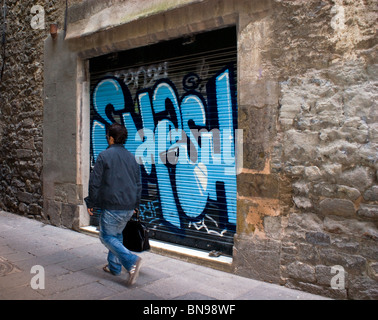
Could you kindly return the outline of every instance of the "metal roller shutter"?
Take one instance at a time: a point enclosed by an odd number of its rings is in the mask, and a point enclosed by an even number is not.
[[[202,249],[220,251],[225,254],[231,254],[236,224],[235,128],[237,129],[236,76],[236,28],[227,28],[171,41],[96,58],[90,60],[91,90],[91,165],[93,165],[99,153],[107,147],[105,135],[107,126],[116,121],[126,126],[129,135],[125,147],[135,155],[141,166],[143,189],[141,209],[142,218],[149,226],[152,238]]]

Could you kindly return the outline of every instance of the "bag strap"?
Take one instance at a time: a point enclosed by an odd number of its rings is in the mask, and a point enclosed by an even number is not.
[[[139,214],[140,216],[140,209],[139,208],[135,208],[134,211],[134,218],[138,220],[140,219]]]

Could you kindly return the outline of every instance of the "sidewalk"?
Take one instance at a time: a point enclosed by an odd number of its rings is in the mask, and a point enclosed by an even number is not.
[[[98,238],[81,233],[48,225],[13,214],[0,211],[0,300],[109,300],[257,300],[321,300],[327,298],[271,284],[242,277],[229,273],[167,257],[163,255],[148,252],[140,253],[143,263],[139,277],[135,285],[131,287],[125,287],[126,274],[116,277],[106,273],[101,269],[106,263],[107,251]],[[32,287],[43,285],[42,275],[44,270],[45,275],[44,288],[34,289]],[[36,267],[34,271],[33,266],[42,266],[42,271]]]

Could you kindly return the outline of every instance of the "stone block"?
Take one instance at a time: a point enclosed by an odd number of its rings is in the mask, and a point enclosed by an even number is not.
[[[352,279],[349,284],[349,297],[350,299],[361,300],[378,300],[378,282],[368,277],[365,277],[361,276]]]
[[[269,80],[265,81],[245,81],[241,82],[239,91],[240,93],[240,105],[251,105],[255,107],[260,108],[264,107],[267,105],[278,105],[278,96],[279,92],[278,88],[278,84],[276,81]]]
[[[283,227],[282,224],[282,219],[280,216],[276,217],[272,216],[265,216],[263,222],[264,230],[267,236],[273,239],[279,240],[282,236]]]
[[[300,196],[296,196],[292,198],[297,208],[302,209],[308,210],[309,209],[313,207],[311,200],[305,197]]]
[[[341,266],[350,273],[356,274],[360,274],[362,272],[366,270],[367,260],[363,257],[359,255],[355,255],[344,253],[334,249],[328,248],[319,248],[319,253],[321,261],[326,265],[330,266],[339,265]]]
[[[364,218],[368,218],[377,219],[378,217],[378,205],[362,204],[361,203],[359,210],[357,211],[357,215]]]
[[[19,201],[22,202],[29,204],[33,203],[35,201],[35,197],[31,194],[26,192],[18,192],[17,195]]]
[[[26,204],[22,203],[20,203],[18,208],[20,213],[24,214],[27,213],[28,209],[28,206]]]
[[[336,141],[329,143],[323,146],[323,145],[318,146],[317,151],[319,152],[316,154],[322,157],[323,161],[329,161],[340,164],[349,165],[352,163],[358,163],[360,160],[359,153],[360,145],[353,143],[340,139]],[[350,185],[348,183],[344,183],[345,179],[339,181],[339,176],[337,176],[336,179],[338,183],[348,185],[354,188],[354,184]]]
[[[298,249],[298,254],[296,258],[297,260],[311,265],[315,265],[319,263],[319,256],[317,246],[316,246],[312,244],[304,243],[300,243],[297,245]]]
[[[304,230],[306,231],[321,232],[322,230],[321,225],[322,227],[322,221],[319,217],[319,216],[313,213],[293,213],[289,215],[288,226],[291,229],[298,229],[302,231]]]
[[[297,182],[296,181],[293,185],[293,191],[295,195],[301,195],[306,198],[306,194],[307,196],[309,192],[309,187],[310,187],[308,183],[301,181]]]
[[[235,268],[235,273],[244,276],[258,280],[279,283],[281,282],[280,273],[280,254],[281,242],[279,241],[268,239],[262,239],[258,237],[243,237],[237,234],[235,237],[234,249],[234,253],[233,255],[234,259],[233,263]]]
[[[257,230],[260,231],[264,231],[264,218],[268,216],[278,216],[280,213],[280,208],[278,199],[262,198],[251,198],[247,199],[238,199],[238,214],[239,216],[237,228],[237,233],[252,234]],[[270,222],[267,222],[269,226],[271,226]]]
[[[37,216],[35,215],[40,215],[42,211],[42,209],[39,205],[35,204],[31,204],[29,207],[29,213],[32,215]]]
[[[68,184],[70,183],[61,184],[57,183],[56,185],[55,183],[55,200],[58,201],[66,203],[78,204],[81,195],[80,192],[82,188],[79,186],[75,184]]]
[[[22,145],[23,149],[35,150],[35,146],[34,139],[32,136],[31,138],[27,139],[22,142]]]
[[[33,151],[28,149],[18,149],[17,151],[16,149],[17,158],[25,159],[25,158],[27,159],[32,158],[33,154]]]
[[[316,166],[309,166],[311,167],[306,167],[304,171],[305,175],[306,178],[310,181],[315,181],[321,179],[322,175],[320,169]]]
[[[324,215],[334,215],[346,217],[352,217],[355,215],[356,211],[354,204],[352,201],[343,199],[335,199],[327,198],[323,200],[322,200],[319,205],[319,212]]]
[[[326,246],[330,244],[330,236],[324,233],[320,232],[307,232],[306,235],[306,241],[311,244],[316,245]]]
[[[353,240],[348,240],[350,239],[343,237],[345,236],[338,237],[334,234],[332,237],[331,243],[332,247],[336,248],[341,251],[345,253],[352,254],[356,254],[358,253],[364,256],[360,249],[360,245],[357,241]]]
[[[270,174],[256,174],[242,173],[237,176],[238,184],[238,193],[243,196],[251,197],[274,198],[278,198],[279,186],[279,179],[278,175]]]
[[[288,265],[286,269],[288,276],[294,279],[301,281],[309,282],[311,283],[315,282],[316,278],[315,277],[315,268],[310,265],[297,261]]]
[[[301,102],[299,97],[295,94],[285,94],[280,100],[281,107],[280,112],[280,119],[293,119],[300,113],[301,109]]]
[[[369,262],[368,265],[368,273],[371,278],[377,281],[378,281],[378,262]]]
[[[340,176],[337,183],[341,184],[356,188],[357,189],[361,191],[365,190],[371,186],[373,182],[373,174],[368,168],[362,167],[356,167],[356,168],[343,172]]]
[[[308,161],[312,162],[318,155],[317,148],[319,144],[319,134],[315,132],[301,132],[293,129],[285,132],[283,151],[284,149],[284,160],[288,161],[291,163],[295,163],[295,165],[302,165]]]
[[[363,195],[364,200],[369,201],[378,201],[378,186],[373,186],[367,190],[366,191]]]
[[[51,200],[45,200],[44,203],[44,214],[52,225],[59,226],[61,225],[61,213],[62,207],[60,202],[58,202]]]
[[[253,234],[253,231],[254,233],[256,227],[254,223],[251,223],[247,221],[252,206],[254,205],[252,201],[248,199],[238,199],[237,204],[238,219],[237,220],[237,233],[242,234]]]
[[[288,166],[285,168],[285,172],[290,175],[295,176],[302,176],[304,172],[305,167],[301,165],[298,165],[294,166]]]
[[[291,243],[283,242],[281,246],[281,253],[280,258],[281,270],[283,269],[282,266],[287,265],[295,261],[296,261],[298,251],[299,251],[297,246]]]
[[[346,289],[342,290],[335,290],[327,286],[320,285],[318,284],[299,281],[288,279],[288,280],[285,286],[289,288],[300,290],[312,293],[312,294],[316,294],[329,297],[333,299],[346,299],[348,298]]]
[[[316,283],[322,285],[326,286],[330,286],[331,282],[331,280],[334,275],[335,274],[331,273],[331,266],[320,265],[316,265],[315,267]],[[347,281],[344,282],[347,283]]]
[[[261,142],[250,142],[245,140],[245,138],[244,137],[243,148],[243,167],[249,169],[257,170],[261,171],[264,169],[266,161],[267,155],[267,150],[266,150]]]
[[[239,128],[245,130],[245,137],[249,140],[253,140],[268,143],[270,138],[273,136],[276,119],[277,107],[276,105],[268,105],[263,108],[256,108],[249,105],[247,106],[241,105],[238,110],[239,114]]]
[[[359,221],[356,219],[345,219],[341,217],[333,216],[325,217],[323,224],[324,231],[331,233],[346,235],[367,239],[376,240],[378,239],[378,232],[377,228],[374,223],[365,221]]]
[[[70,204],[62,204],[62,211],[61,215],[62,219],[62,225],[68,228],[72,229],[74,226],[74,224],[77,219],[79,214],[78,212],[78,208],[76,205]]]
[[[239,129],[243,129],[243,148],[244,158],[243,165],[245,168],[257,170],[263,170],[267,159],[270,153],[270,147],[275,131],[276,112],[277,107],[274,105],[270,105],[263,108],[257,108],[249,106],[239,106],[238,115]]]
[[[338,185],[335,191],[336,196],[340,198],[347,199],[349,199],[353,201],[357,200],[361,195],[360,191],[358,189],[342,185]]]

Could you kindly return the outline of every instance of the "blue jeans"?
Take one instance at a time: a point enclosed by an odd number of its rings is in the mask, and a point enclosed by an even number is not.
[[[109,249],[108,258],[108,266],[111,272],[116,275],[120,275],[122,268],[122,264],[128,272],[136,262],[139,257],[123,246],[123,237],[122,232],[128,222],[133,214],[133,210],[105,210],[107,209],[101,211],[100,226],[100,241]]]

